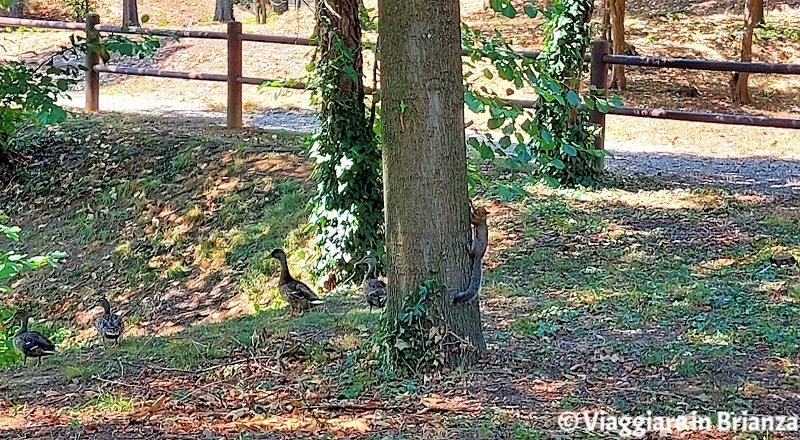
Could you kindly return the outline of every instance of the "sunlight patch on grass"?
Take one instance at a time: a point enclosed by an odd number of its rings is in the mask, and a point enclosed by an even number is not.
[[[132,412],[135,406],[134,401],[130,398],[118,393],[111,393],[101,389],[97,394],[88,401],[81,409],[86,410],[125,412]]]

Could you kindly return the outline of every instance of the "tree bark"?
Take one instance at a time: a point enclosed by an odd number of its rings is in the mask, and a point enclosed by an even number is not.
[[[765,5],[765,0],[756,0],[755,5],[753,11],[754,16],[753,17],[754,23],[759,24],[764,23]]]
[[[611,29],[610,6],[610,0],[603,0],[603,8],[602,29],[601,40],[611,41]]]
[[[123,0],[123,26],[140,26],[138,14],[137,0]]]
[[[384,186],[387,254],[389,263],[387,312],[390,324],[396,321],[404,298],[428,279],[444,284],[443,292],[437,292],[435,325],[443,325],[453,339],[468,341],[472,348],[462,351],[441,349],[445,362],[452,367],[472,364],[485,350],[478,301],[459,305],[451,305],[453,296],[467,287],[470,267],[467,251],[471,238],[466,172],[459,0],[383,0],[379,3],[381,54],[381,86]]]
[[[232,4],[232,0],[216,0],[216,5],[215,10],[214,21],[223,22],[227,22],[234,21],[233,11]]]
[[[543,8],[550,8],[553,4],[553,0],[542,0],[542,4]]]
[[[754,29],[758,22],[756,20],[760,12],[763,13],[763,0],[747,0],[744,13],[745,31],[742,40],[741,61],[746,62],[752,61],[752,46]],[[741,104],[750,104],[750,100],[748,83],[749,73],[741,72],[735,72],[731,80],[731,93],[733,102]]]
[[[617,55],[625,55],[625,38],[624,21],[626,4],[626,0],[608,0],[612,24],[613,42],[613,53]],[[623,65],[612,65],[612,71],[610,88],[622,91],[626,90],[626,83],[625,70]]]
[[[9,7],[9,16],[13,18],[22,18],[24,10],[24,0],[11,0]]]

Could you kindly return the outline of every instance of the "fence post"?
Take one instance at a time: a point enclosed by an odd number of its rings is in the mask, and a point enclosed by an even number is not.
[[[242,74],[242,42],[241,38],[242,30],[242,23],[233,21],[227,23],[227,40],[228,44],[227,49],[227,128],[242,128],[242,84],[240,81]]]
[[[100,86],[99,77],[99,73],[93,69],[99,62],[99,55],[97,51],[97,46],[100,42],[99,33],[94,27],[100,22],[99,15],[94,13],[88,13],[85,18],[85,30],[87,43],[88,47],[85,56],[86,77],[85,82],[85,111],[90,112],[97,112],[99,109],[99,90]]]
[[[598,91],[591,91],[591,96],[606,96],[606,90],[608,86],[608,72],[607,67],[603,61],[603,57],[609,53],[609,45],[608,41],[602,40],[592,42],[591,58],[590,65],[590,79],[591,83]],[[605,114],[596,110],[590,110],[590,122],[599,125],[600,129],[598,136],[595,139],[595,148],[599,150],[604,150],[605,125]],[[598,164],[602,170],[604,166],[604,158],[601,157]]]

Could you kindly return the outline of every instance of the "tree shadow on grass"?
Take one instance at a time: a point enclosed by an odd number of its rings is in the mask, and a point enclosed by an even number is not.
[[[672,411],[707,405],[738,410],[756,408],[763,413],[797,411],[784,405],[785,400],[797,401],[799,387],[790,365],[797,364],[800,330],[794,317],[799,313],[800,279],[797,268],[771,268],[768,257],[776,252],[800,252],[800,223],[796,222],[798,201],[775,205],[768,201],[743,199],[721,188],[686,190],[651,180],[643,184],[632,179],[618,188],[595,191],[550,190],[517,201],[492,214],[517,227],[491,238],[491,265],[483,295],[491,341],[498,345],[497,355],[504,357],[510,378],[525,381],[517,386],[516,399],[530,402],[548,397],[547,385],[562,393],[562,408],[608,405],[622,412],[632,409]],[[515,399],[506,390],[485,397]],[[474,383],[476,393],[489,387],[488,380]]]

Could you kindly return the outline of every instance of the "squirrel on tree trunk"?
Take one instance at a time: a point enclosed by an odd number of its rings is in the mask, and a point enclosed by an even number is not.
[[[473,230],[473,238],[469,251],[471,262],[471,268],[470,281],[467,290],[456,295],[453,300],[454,304],[466,303],[477,297],[480,289],[482,278],[482,261],[488,246],[488,228],[487,221],[488,211],[483,207],[476,208],[470,203],[471,209],[470,216],[470,220]]]

